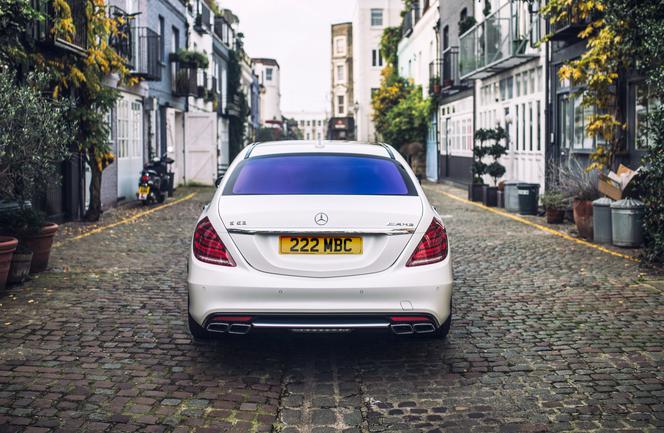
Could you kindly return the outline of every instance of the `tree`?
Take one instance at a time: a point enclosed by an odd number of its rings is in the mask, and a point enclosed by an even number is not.
[[[101,187],[102,171],[114,160],[107,139],[109,130],[104,116],[113,106],[118,96],[117,92],[103,84],[103,78],[116,73],[120,82],[128,86],[136,84],[138,80],[129,76],[129,70],[123,57],[108,42],[113,39],[117,40],[128,37],[121,30],[126,22],[124,17],[110,17],[104,0],[90,0],[86,1],[87,29],[87,48],[83,56],[67,52],[40,51],[24,30],[16,31],[17,25],[22,29],[29,28],[38,20],[47,19],[31,7],[31,2],[27,0],[14,0],[0,3],[0,63],[10,68],[23,71],[36,71],[48,75],[54,97],[64,96],[76,100],[76,108],[70,111],[71,121],[77,125],[77,150],[84,158],[91,171],[90,202],[85,218],[91,221],[98,220],[101,214]],[[76,32],[69,3],[59,0],[51,0],[50,7],[53,16],[48,17],[51,24],[51,36],[70,42],[74,41]]]

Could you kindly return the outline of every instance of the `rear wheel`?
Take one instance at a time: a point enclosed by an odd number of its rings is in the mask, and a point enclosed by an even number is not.
[[[211,333],[202,327],[188,314],[188,324],[190,332],[194,340],[202,341],[203,340],[208,340],[212,338]]]
[[[166,198],[166,194],[164,193],[160,193],[157,198],[158,203],[162,204],[163,203],[165,202]]]

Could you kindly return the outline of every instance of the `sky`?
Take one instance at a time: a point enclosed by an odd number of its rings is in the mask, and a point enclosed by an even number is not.
[[[330,72],[330,24],[351,21],[356,0],[218,0],[221,7],[232,10],[240,20],[238,28],[245,36],[245,49],[250,56],[255,58],[260,57],[274,58],[278,61],[281,71],[281,107],[283,112],[312,111],[329,111]]]

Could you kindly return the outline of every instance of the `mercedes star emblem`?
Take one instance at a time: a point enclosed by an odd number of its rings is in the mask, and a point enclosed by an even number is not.
[[[316,214],[314,218],[315,222],[319,225],[323,225],[327,224],[328,220],[328,218],[327,214],[321,212],[317,214]]]

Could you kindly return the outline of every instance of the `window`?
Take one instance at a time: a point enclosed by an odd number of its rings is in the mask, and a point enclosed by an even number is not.
[[[337,96],[338,114],[342,115],[345,114],[344,99],[344,95],[339,95]]]
[[[373,49],[372,52],[372,66],[375,67],[381,67],[383,66],[383,62],[382,55],[380,51],[380,49]]]
[[[519,136],[519,123],[520,119],[519,114],[519,106],[517,103],[515,106],[515,124],[514,122],[515,128],[515,150],[519,151],[519,141],[520,143]]]
[[[370,13],[371,15],[371,26],[382,26],[383,24],[383,10],[381,9],[371,9]]]
[[[311,121],[309,120],[306,121],[306,126],[311,126]]]
[[[159,44],[159,49],[161,53],[161,57],[162,59],[166,59],[167,58],[165,50],[165,21],[163,16],[159,15],[158,17],[159,25],[159,37],[160,35]]]
[[[303,126],[304,128],[305,122],[304,120],[300,120],[300,125],[302,128]]]
[[[533,109],[532,103],[531,101],[528,105],[529,111],[529,150],[533,152],[533,130],[534,126]]]
[[[352,155],[326,154],[300,154],[287,156],[281,155],[259,156],[243,160],[233,172],[224,190],[224,195],[396,195],[400,196],[417,195],[416,190],[403,168],[394,160],[388,158]]]
[[[529,73],[530,92],[530,93],[534,93],[535,91],[535,70],[533,69],[531,69]]]
[[[660,104],[659,100],[650,95],[647,85],[644,83],[638,83],[634,85],[634,136],[633,140],[635,144],[635,148],[641,150],[647,149],[650,145],[647,127],[648,129],[648,115],[654,108],[656,106]]]
[[[172,27],[172,35],[171,50],[172,52],[176,52],[178,51],[180,47],[179,42],[179,31],[176,27]]]
[[[272,81],[273,75],[273,68],[266,68],[265,73],[266,71],[266,81]]]
[[[527,139],[526,126],[526,105],[524,102],[522,105],[522,150],[526,150],[527,146],[526,139]]]
[[[515,78],[516,86],[516,95],[517,97],[521,96],[521,74],[516,74]]]
[[[514,80],[511,76],[507,78],[507,97],[508,99],[512,99],[513,98],[513,94]]]
[[[335,54],[340,55],[345,55],[346,53],[346,38],[344,37],[335,37],[334,42],[335,50]]]
[[[339,82],[345,82],[345,69],[344,65],[337,65],[336,68],[336,81]]]
[[[542,127],[541,122],[541,109],[540,102],[539,99],[536,103],[536,110],[537,120],[536,124],[537,132],[537,151],[541,151],[541,131]]]
[[[310,134],[308,131],[306,134],[306,140],[309,140],[310,138]]]

